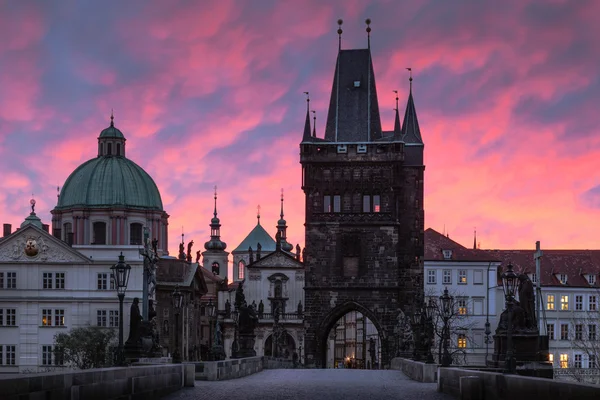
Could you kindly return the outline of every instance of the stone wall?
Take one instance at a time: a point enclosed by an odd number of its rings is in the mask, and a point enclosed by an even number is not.
[[[180,389],[184,386],[193,386],[195,382],[189,380],[190,372],[193,367],[181,364],[160,365],[110,368],[79,371],[52,373],[13,375],[0,375],[0,392],[3,400],[53,399],[59,400],[108,400],[126,397],[148,400],[157,399]],[[185,378],[186,367],[188,371],[188,379]]]
[[[391,362],[391,369],[401,371],[412,380],[428,383],[437,382],[438,366],[437,364],[429,364],[408,359],[402,358],[393,358]]]
[[[580,400],[595,400],[600,399],[600,386],[565,382],[542,378],[527,377],[499,373],[478,371],[456,368],[439,368],[438,391],[453,395],[461,398],[493,400],[530,400],[534,399],[557,400],[575,399]]]
[[[263,369],[291,369],[301,367],[297,364],[295,365],[293,361],[288,359],[269,357],[264,357],[263,362]]]
[[[191,363],[195,366],[195,379],[212,381],[217,380],[224,380],[242,377],[262,371],[264,363],[263,357],[247,357],[249,358],[231,359],[220,361],[207,361]]]

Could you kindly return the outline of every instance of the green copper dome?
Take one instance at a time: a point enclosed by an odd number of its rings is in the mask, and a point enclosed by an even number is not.
[[[114,117],[111,113],[111,119],[110,126],[101,131],[99,138],[112,138],[125,139],[125,138],[122,132],[114,126]]]
[[[163,210],[162,200],[158,189],[154,181],[142,168],[132,161],[122,156],[100,156],[86,162],[78,167],[67,179],[60,193],[57,209],[80,207],[107,208],[116,206]]]

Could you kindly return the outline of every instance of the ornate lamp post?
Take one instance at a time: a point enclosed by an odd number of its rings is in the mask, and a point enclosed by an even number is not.
[[[174,331],[175,339],[175,348],[173,352],[173,363],[181,363],[181,357],[179,349],[179,316],[181,309],[183,305],[183,295],[180,290],[178,284],[174,290],[172,294],[172,304],[174,309],[175,317],[175,333]]]
[[[128,283],[131,267],[130,265],[125,263],[123,253],[121,252],[118,263],[111,267],[112,278],[117,290],[119,302],[119,343],[117,359],[117,365],[124,365],[123,336],[123,306],[124,298]]]
[[[512,264],[509,264],[506,271],[501,275],[506,304],[507,312],[507,339],[506,346],[507,344],[505,359],[505,373],[514,374],[516,370],[516,361],[514,357],[512,338],[512,310],[514,303],[514,297],[519,284],[518,276],[514,273]]]
[[[443,367],[447,367],[451,365],[452,361],[449,351],[448,347],[450,338],[449,325],[449,321],[452,314],[452,303],[453,297],[449,295],[447,288],[446,287],[441,297],[440,295],[440,302],[442,307],[441,314],[443,321],[442,342],[443,340],[443,353],[441,363]]]
[[[421,357],[421,316],[421,310],[416,309],[412,316],[413,336],[414,351],[413,352],[413,358],[415,361],[419,361]]]
[[[216,356],[215,347],[215,341],[213,337],[213,330],[212,326],[214,318],[216,314],[216,307],[214,303],[213,304],[212,299],[210,299],[208,305],[207,304],[207,309],[209,317],[209,334],[211,361],[214,361]]]
[[[433,299],[429,299],[429,300],[425,308],[426,318],[426,323],[424,327],[424,332],[426,332],[427,344],[427,359],[426,363],[430,364],[434,363],[433,355],[431,350],[433,335],[433,320],[435,313],[437,307]]]

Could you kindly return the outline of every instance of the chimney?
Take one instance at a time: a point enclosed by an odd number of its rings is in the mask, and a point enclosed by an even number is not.
[[[47,224],[42,224],[42,226],[43,230],[47,232],[48,234],[49,232],[49,225]]]
[[[68,234],[67,232],[67,244],[70,246],[72,246],[74,241],[74,234],[73,232],[69,232]]]
[[[11,228],[12,228],[11,224],[5,224],[7,223],[3,224],[3,237],[9,236],[11,233]]]

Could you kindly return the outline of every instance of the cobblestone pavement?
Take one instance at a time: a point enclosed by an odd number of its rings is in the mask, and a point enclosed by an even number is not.
[[[333,400],[364,399],[368,400],[391,399],[421,399],[450,400],[454,397],[437,392],[435,383],[423,383],[412,381],[399,371],[391,370],[314,369],[281,369],[279,370],[265,370],[259,373],[241,378],[223,381],[196,381],[195,388],[185,388],[164,398],[168,400],[182,400],[199,399],[216,400],[223,399],[250,400],[257,399],[264,400],[275,399],[279,400],[292,399],[329,399]]]

